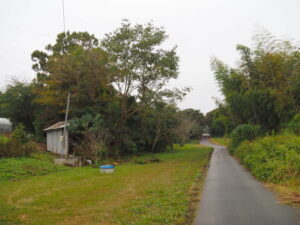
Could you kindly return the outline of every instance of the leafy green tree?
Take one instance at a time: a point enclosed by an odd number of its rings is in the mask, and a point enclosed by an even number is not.
[[[159,47],[166,40],[167,36],[163,29],[155,27],[150,23],[143,25],[138,24],[134,26],[128,21],[124,20],[120,27],[113,32],[106,35],[106,37],[102,40],[101,45],[110,57],[110,69],[114,87],[115,87],[121,97],[121,106],[122,120],[124,124],[131,115],[136,111],[132,109],[133,105],[128,104],[129,100],[133,95],[142,107],[148,104],[154,99],[156,94],[160,94],[160,92],[170,79],[178,77],[178,58],[176,54],[176,47],[170,50],[165,50]]]
[[[14,125],[21,123],[25,126],[26,130],[31,133],[35,133],[35,129],[33,124],[36,118],[36,114],[39,107],[35,102],[36,95],[33,92],[33,85],[24,83],[17,81],[13,81],[13,83],[7,86],[6,92],[0,95],[0,109],[2,117],[6,117],[10,119]]]
[[[111,100],[115,93],[108,76],[107,66],[108,62],[108,56],[102,49],[98,47],[98,41],[94,36],[84,32],[76,32],[70,33],[69,32],[59,34],[55,44],[46,46],[46,52],[36,51],[32,54],[34,63],[33,67],[37,72],[37,77],[34,81],[35,92],[38,95],[37,102],[45,108],[42,116],[43,120],[51,122],[63,119],[67,93],[71,92],[70,116],[80,116],[96,107],[100,109]]]
[[[55,44],[46,46],[46,51],[36,51],[32,54],[33,68],[37,73],[37,77],[33,82],[33,93],[37,95],[35,102],[43,108],[40,115],[40,120],[34,123],[34,127],[41,127],[40,121],[50,124],[63,119],[67,92],[71,92],[70,118],[72,118],[70,127],[75,137],[74,149],[77,153],[97,160],[105,155],[118,158],[123,154],[134,154],[139,151],[154,152],[163,151],[176,141],[174,129],[178,124],[176,101],[181,99],[190,89],[168,89],[167,85],[170,79],[177,78],[178,72],[178,58],[176,54],[176,48],[167,51],[161,47],[167,36],[162,28],[155,27],[151,24],[141,25],[132,25],[127,21],[123,21],[120,28],[106,35],[102,40],[98,41],[94,36],[84,32],[68,32],[59,34]],[[94,118],[102,118],[97,123]]]
[[[124,141],[116,141],[119,143],[126,143],[132,149],[136,149],[136,143],[143,143],[142,145],[154,152],[154,148],[159,148],[159,139],[163,136],[161,126],[166,122],[162,120],[164,113],[159,111],[164,109],[157,105],[163,105],[167,99],[179,99],[184,95],[186,90],[169,90],[165,88],[170,79],[177,78],[178,72],[178,58],[176,54],[176,47],[170,50],[164,50],[159,46],[166,40],[167,36],[162,28],[158,28],[149,23],[145,25],[131,25],[129,21],[124,20],[120,27],[113,32],[108,34],[101,42],[101,47],[109,54],[109,67],[114,86],[120,98],[120,104],[121,122],[118,128],[119,136]],[[134,124],[138,121],[140,128],[139,132],[149,138],[139,138],[136,140],[140,135],[128,137],[128,129],[133,122]],[[151,134],[147,131],[153,124],[155,128],[155,132]],[[118,148],[128,149],[125,145]],[[152,118],[148,120],[147,116]]]
[[[227,104],[222,102],[216,101],[217,106],[219,107],[207,113],[203,119],[204,129],[205,131],[208,127],[208,130],[212,136],[227,136],[234,128],[238,123],[237,122],[235,118],[231,112],[230,108]]]
[[[247,124],[243,124],[238,126],[231,132],[230,136],[231,138],[231,150],[233,150],[242,142],[246,140],[252,140],[257,137],[261,134],[260,127]]]
[[[247,123],[260,125],[263,129],[271,131],[280,129],[281,125],[290,120],[299,110],[299,99],[298,95],[299,85],[300,66],[299,49],[289,41],[278,39],[269,33],[265,31],[255,36],[255,47],[251,49],[245,46],[239,45],[236,47],[240,54],[240,59],[236,68],[231,68],[216,58],[212,59],[212,68],[220,88],[225,97],[225,101],[229,108],[232,118],[239,124],[243,124]]]
[[[189,132],[187,137],[188,141],[190,139],[195,139],[200,138],[203,132],[204,124],[204,117],[203,113],[200,112],[200,110],[190,109],[186,109],[179,112],[179,118],[182,120],[183,124],[187,123],[186,126],[182,126],[187,128],[190,127]]]

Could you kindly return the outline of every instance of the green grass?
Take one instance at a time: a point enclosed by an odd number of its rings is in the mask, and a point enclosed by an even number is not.
[[[33,225],[62,224],[66,225],[89,224],[127,224],[143,225],[152,224],[182,224],[186,222],[186,216],[190,210],[191,192],[191,187],[204,178],[204,168],[208,161],[211,149],[197,144],[189,144],[183,147],[176,147],[176,150],[155,155],[163,161],[158,163],[149,163],[141,165],[134,163],[125,163],[117,166],[114,174],[101,174],[97,168],[75,168],[43,176],[30,177],[20,181],[0,181],[0,224],[24,224]]]
[[[34,176],[39,176],[49,174],[56,172],[63,171],[69,169],[68,167],[61,166],[53,164],[54,157],[52,155],[45,153],[46,154],[40,153],[36,153],[31,155],[31,157],[8,158],[4,158],[0,159],[0,181],[13,180],[18,180]]]
[[[224,137],[212,137],[214,138],[210,138],[210,141],[214,144],[216,144],[228,147],[229,146],[230,138]]]

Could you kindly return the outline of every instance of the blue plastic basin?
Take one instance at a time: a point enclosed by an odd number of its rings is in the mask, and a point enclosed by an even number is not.
[[[112,169],[116,167],[113,165],[103,165],[99,167],[101,168],[99,169]]]

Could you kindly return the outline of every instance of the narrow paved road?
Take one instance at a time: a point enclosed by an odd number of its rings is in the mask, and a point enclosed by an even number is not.
[[[215,149],[212,155],[210,166],[206,179],[202,196],[197,215],[195,219],[195,225],[297,225],[300,220],[300,216],[297,209],[290,206],[279,204],[274,194],[265,189],[262,184],[256,181],[234,158],[230,156],[228,152],[224,147],[212,144],[207,140],[203,139],[200,144],[212,146]]]

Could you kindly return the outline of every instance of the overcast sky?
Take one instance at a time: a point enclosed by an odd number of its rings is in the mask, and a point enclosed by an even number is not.
[[[192,108],[199,109],[203,112],[208,112],[215,107],[213,97],[221,98],[219,91],[210,68],[210,57],[215,56],[233,66],[238,57],[235,47],[238,43],[251,46],[251,37],[258,26],[263,26],[278,37],[287,37],[300,41],[300,31],[299,27],[300,17],[300,0],[294,0],[171,0],[65,0],[66,30],[75,31],[87,31],[94,34],[99,38],[103,37],[105,33],[111,32],[120,25],[122,19],[127,18],[133,23],[145,23],[151,21],[157,26],[163,26],[169,36],[164,47],[178,46],[178,54],[180,58],[180,74],[179,79],[171,84],[179,87],[190,86],[194,90],[178,105],[182,108]],[[46,45],[54,42],[57,34],[63,31],[62,12],[62,0],[1,0],[0,11],[0,88],[5,87],[12,77],[22,80],[30,81],[35,75],[31,68],[32,63],[30,56],[35,49],[43,50]]]

